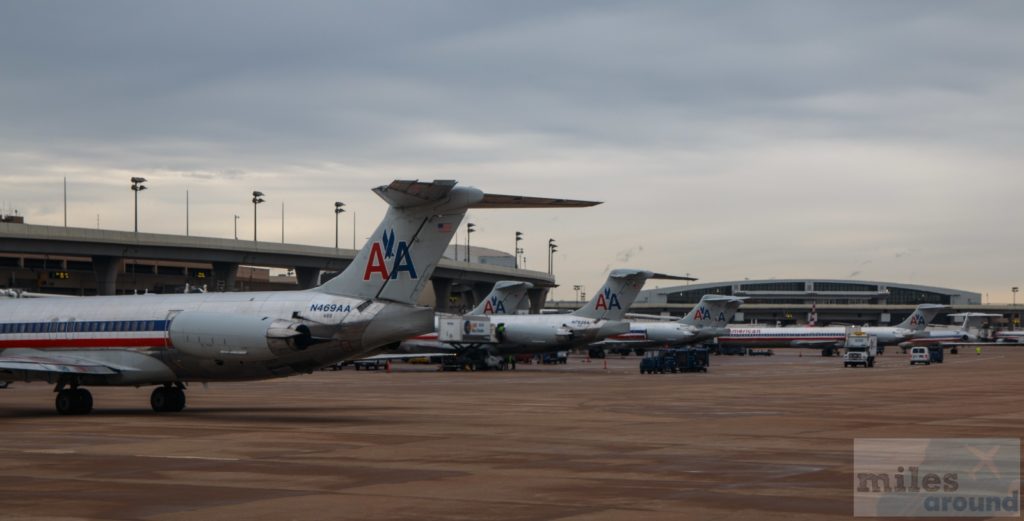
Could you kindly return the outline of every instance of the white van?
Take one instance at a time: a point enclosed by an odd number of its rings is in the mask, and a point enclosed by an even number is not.
[[[926,365],[930,365],[930,355],[928,347],[913,347],[911,350],[910,364],[914,365],[918,363],[922,363]]]

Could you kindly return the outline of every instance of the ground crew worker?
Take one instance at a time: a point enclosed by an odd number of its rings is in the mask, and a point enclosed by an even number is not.
[[[976,355],[981,355],[981,348],[980,346],[976,346]]]

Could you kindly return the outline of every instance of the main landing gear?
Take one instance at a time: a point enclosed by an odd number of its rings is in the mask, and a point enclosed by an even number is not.
[[[93,403],[93,399],[91,394],[87,389],[75,387],[68,389],[58,389],[55,404],[57,412],[62,415],[83,414],[87,414],[92,411]]]
[[[78,386],[77,380],[64,380],[57,384],[54,390],[57,394],[55,404],[57,412],[62,415],[82,415],[90,413],[93,407],[93,397],[89,391]],[[154,412],[180,412],[185,408],[186,400],[184,391],[185,385],[179,382],[158,387],[152,392],[150,402]]]
[[[157,388],[152,392],[150,400],[151,405],[154,411],[159,412],[179,412],[183,410],[186,404],[186,399],[184,391],[184,384],[179,382],[173,385],[169,384]]]

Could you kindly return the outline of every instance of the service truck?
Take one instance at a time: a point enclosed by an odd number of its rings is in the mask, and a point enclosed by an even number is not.
[[[860,365],[867,367],[874,367],[875,359],[877,355],[877,337],[868,334],[859,327],[852,327],[847,329],[844,342],[845,353],[843,357],[844,367],[854,367]]]

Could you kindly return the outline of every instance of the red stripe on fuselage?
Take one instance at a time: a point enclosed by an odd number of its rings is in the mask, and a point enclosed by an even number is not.
[[[718,342],[735,342],[758,341],[813,341],[836,340],[841,340],[843,337],[827,336],[813,337],[801,336],[793,337],[771,336],[747,336],[729,337],[723,336],[718,338]]]
[[[48,348],[89,348],[166,347],[170,342],[165,338],[79,338],[77,339],[38,339],[0,340],[0,348],[33,348],[37,349]]]

